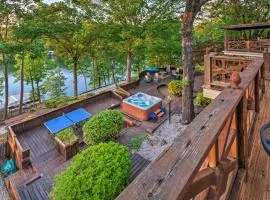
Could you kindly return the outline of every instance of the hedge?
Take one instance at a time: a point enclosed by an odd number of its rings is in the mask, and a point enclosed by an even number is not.
[[[181,80],[172,80],[168,85],[168,91],[170,95],[180,97],[182,95],[183,81]]]
[[[131,160],[128,151],[125,147],[113,142],[103,143],[93,146],[83,151],[75,156],[70,167],[56,176],[52,191],[49,196],[54,200],[79,200],[83,199],[100,200],[110,200],[115,198],[127,185],[129,181],[129,177],[131,166]]]
[[[123,116],[121,112],[117,110],[105,110],[95,115],[86,122],[85,123],[83,127],[84,135],[84,141],[85,143],[90,145],[97,144],[101,142],[104,142],[109,140],[114,139],[118,136],[121,130],[124,125],[124,121]]]

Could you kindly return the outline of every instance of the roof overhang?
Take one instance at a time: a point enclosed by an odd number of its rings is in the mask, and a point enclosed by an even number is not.
[[[232,30],[239,31],[243,30],[256,29],[265,29],[270,28],[270,22],[265,22],[263,23],[255,23],[245,24],[231,25],[224,27],[223,28],[223,29],[228,30]]]

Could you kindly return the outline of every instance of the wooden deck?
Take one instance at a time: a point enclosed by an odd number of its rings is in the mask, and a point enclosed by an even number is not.
[[[251,156],[249,162],[248,174],[248,178],[247,182],[244,181],[243,176],[240,169],[238,177],[235,182],[232,194],[230,199],[235,200],[270,200],[270,158],[264,150],[261,144],[259,132],[262,125],[270,121],[270,83],[268,80],[266,83],[266,92],[261,103],[260,111],[257,122],[255,128],[255,134],[253,147],[251,152]]]

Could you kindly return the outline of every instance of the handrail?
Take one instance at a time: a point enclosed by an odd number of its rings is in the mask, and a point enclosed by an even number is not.
[[[205,75],[204,80],[204,87],[207,88],[211,88],[211,86],[218,86],[223,89],[225,84],[227,86],[229,82],[232,72],[240,72],[244,70],[252,60],[252,58],[248,57],[233,56],[217,55],[213,55],[209,54],[204,56]]]
[[[246,151],[248,143],[245,138],[241,138],[248,133],[245,126],[246,122],[246,115],[248,111],[246,101],[247,93],[253,84],[256,88],[251,92],[258,95],[258,82],[259,78],[263,78],[263,60],[259,58],[253,60],[243,72],[239,73],[241,77],[242,81],[238,89],[234,89],[230,87],[224,89],[218,97],[207,107],[200,113],[181,135],[177,137],[171,146],[167,149],[142,172],[116,199],[121,200],[127,199],[131,200],[156,199],[162,200],[168,199],[172,200],[192,198],[206,189],[208,189],[208,195],[212,195],[219,197],[225,194],[229,186],[233,181],[228,181],[228,174],[232,173],[234,178],[238,167],[238,163],[247,168],[243,163],[248,161]],[[255,98],[255,108],[259,105],[258,98]],[[209,188],[212,185],[216,185],[215,190]],[[224,144],[224,151],[221,151],[221,144]],[[242,146],[243,140],[245,144]],[[238,153],[237,149],[241,149]]]
[[[225,45],[226,49],[224,50],[233,51],[239,51],[252,52],[263,53],[265,48],[268,48],[270,45],[270,40],[268,39],[256,39],[252,40],[225,40]]]

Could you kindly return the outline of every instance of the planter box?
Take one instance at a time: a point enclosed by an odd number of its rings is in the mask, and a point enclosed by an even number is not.
[[[70,159],[79,152],[79,142],[78,138],[77,140],[74,144],[70,145],[65,145],[59,138],[55,137],[56,143],[57,141],[57,146],[58,150],[65,160],[66,161]]]

